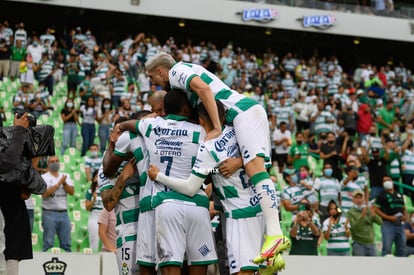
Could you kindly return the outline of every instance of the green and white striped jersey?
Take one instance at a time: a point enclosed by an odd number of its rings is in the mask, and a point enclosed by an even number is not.
[[[322,111],[316,119],[314,123],[313,122],[315,134],[320,135],[318,134],[323,133],[332,132],[335,124],[326,122],[328,118],[330,120],[335,119],[331,112],[327,111]]]
[[[255,105],[260,104],[256,101],[246,97],[236,91],[232,90],[214,74],[210,72],[200,65],[181,62],[178,62],[169,70],[169,80],[172,88],[177,89],[186,90],[192,107],[196,107],[198,100],[198,95],[190,90],[190,82],[195,76],[199,76],[205,83],[209,85],[215,98],[216,99],[222,102],[227,112],[226,119],[227,123],[231,124],[234,119],[238,114],[243,112]]]
[[[137,162],[136,165],[139,177],[139,206],[140,212],[145,212],[152,209],[151,204],[151,199],[153,187],[153,182],[147,175],[147,171],[149,164],[149,158],[148,151],[146,148],[144,140],[142,136],[135,134],[131,132],[124,132],[119,137],[115,145],[114,154],[124,158],[128,153],[132,153]]]
[[[355,181],[349,181],[345,186],[343,183],[345,179],[341,181],[341,208],[344,214],[348,211],[353,207],[353,192],[357,190],[364,190],[358,185],[357,181],[358,179]]]
[[[52,60],[48,60],[44,63],[43,63],[39,72],[39,80],[43,80],[53,71],[54,67],[54,62]]]
[[[150,162],[154,164],[159,168],[161,173],[176,178],[187,179],[191,172],[193,164],[195,160],[200,140],[204,139],[205,133],[201,126],[189,122],[186,117],[174,115],[168,115],[165,117],[147,118],[138,121],[136,127],[137,132],[144,138],[146,147],[148,149]],[[158,183],[154,185],[152,203],[154,208],[167,200],[179,202],[185,202],[209,208],[209,201],[204,191],[200,189],[194,197],[189,197],[171,190],[162,184]]]
[[[117,248],[121,247],[125,242],[132,241],[136,240],[137,229],[139,209],[138,205],[139,193],[139,189],[137,185],[137,181],[133,179],[126,182],[125,188],[121,195],[120,199],[117,205],[115,206],[114,211],[116,215],[116,230],[118,238],[117,241]],[[106,177],[103,172],[103,166],[100,166],[98,174],[98,183],[101,193],[106,190],[114,188],[116,182],[116,178],[111,179]]]
[[[328,240],[327,247],[328,251],[337,252],[344,252],[350,250],[350,246],[349,239],[345,234],[346,226],[346,220],[345,216],[340,216],[339,220],[337,224],[332,224],[331,232]],[[329,223],[329,218],[323,222],[322,231],[323,232],[324,232],[328,231]]]
[[[294,185],[296,186],[289,186],[283,189],[282,197],[282,201],[285,200],[290,200],[291,204],[294,205],[299,205],[301,200],[305,197],[301,188],[299,185]]]
[[[98,156],[99,157],[91,157],[89,156],[85,158],[85,164],[84,162],[85,168],[90,168],[90,174],[92,177],[92,175],[95,171],[99,169],[102,163],[102,157]]]
[[[319,195],[319,201],[321,206],[327,207],[329,201],[333,199],[339,206],[338,195],[341,190],[341,186],[336,178],[331,178],[321,177],[315,179],[314,189],[318,191]]]
[[[119,79],[115,77],[113,77],[111,81],[112,86],[114,91],[113,90],[113,95],[118,96],[122,96],[124,92],[125,94],[126,88],[126,83],[127,85],[125,78]]]
[[[197,158],[192,170],[192,174],[204,179],[211,173],[212,174],[213,186],[215,192],[222,203],[226,217],[230,217],[235,219],[244,218],[255,217],[261,210],[258,197],[250,181],[245,173],[244,169],[239,169],[228,178],[223,177],[219,172],[218,167],[220,163],[229,158],[235,158],[240,157],[240,151],[233,127],[226,126],[220,136],[214,139],[209,140],[201,144],[198,150]]]
[[[406,166],[403,168],[405,168],[402,172],[402,174],[405,174],[414,175],[414,152],[413,152],[409,150],[405,150],[404,152],[401,160],[403,165]]]

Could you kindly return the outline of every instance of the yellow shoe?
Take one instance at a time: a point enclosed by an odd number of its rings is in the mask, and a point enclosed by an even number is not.
[[[258,264],[263,262],[278,254],[283,251],[288,249],[290,246],[290,240],[284,236],[283,235],[275,236],[266,236],[265,234],[265,241],[263,245],[259,256],[258,256],[252,261],[257,264]]]
[[[272,257],[267,261],[267,265],[266,268],[260,270],[260,275],[272,275],[277,272],[282,270],[285,269],[286,264],[284,259],[281,254],[277,254],[277,255]]]

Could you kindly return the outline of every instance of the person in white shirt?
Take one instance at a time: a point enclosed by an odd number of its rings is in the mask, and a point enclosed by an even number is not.
[[[287,128],[287,124],[285,121],[281,121],[278,128],[273,132],[273,141],[275,144],[275,152],[274,159],[278,162],[279,172],[283,171],[284,168],[287,163],[287,158],[290,147],[292,143],[291,138],[292,134]]]

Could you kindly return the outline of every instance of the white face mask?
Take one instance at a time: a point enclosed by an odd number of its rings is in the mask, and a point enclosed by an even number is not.
[[[385,181],[383,184],[383,186],[385,190],[389,190],[393,189],[393,182],[391,181]]]

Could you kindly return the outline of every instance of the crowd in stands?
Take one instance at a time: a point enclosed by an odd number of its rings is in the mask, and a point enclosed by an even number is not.
[[[351,245],[353,255],[391,255],[393,242],[398,256],[413,254],[414,224],[412,203],[414,199],[414,148],[413,143],[414,125],[413,76],[410,69],[401,61],[396,64],[357,64],[354,71],[341,67],[340,56],[301,56],[291,51],[281,55],[274,49],[261,54],[230,44],[221,49],[210,41],[176,43],[173,36],[162,42],[155,36],[148,37],[143,33],[131,35],[120,41],[97,41],[91,29],[76,27],[63,34],[56,33],[52,27],[41,33],[27,33],[23,22],[11,26],[6,20],[0,24],[0,80],[18,84],[17,92],[13,95],[12,106],[0,109],[0,127],[8,119],[7,115],[16,112],[28,112],[37,118],[59,114],[63,126],[61,147],[56,150],[61,159],[71,147],[80,151],[80,156],[85,158],[86,179],[91,186],[86,195],[86,208],[91,211],[90,244],[97,251],[98,213],[103,209],[96,183],[96,172],[106,147],[113,122],[120,117],[128,118],[135,112],[151,108],[148,101],[158,89],[145,74],[144,62],[161,51],[169,52],[179,61],[200,64],[217,75],[231,88],[261,103],[267,112],[271,134],[273,167],[269,170],[280,193],[280,206],[288,215],[284,215],[285,230],[292,239],[292,254],[318,254],[318,245],[327,240],[327,255],[351,255]],[[381,225],[382,239],[382,253],[378,252],[373,224]],[[51,98],[63,97],[63,106],[51,105]],[[65,94],[57,94],[55,88],[60,83],[65,86]],[[75,147],[79,133],[82,138],[82,148]]]

